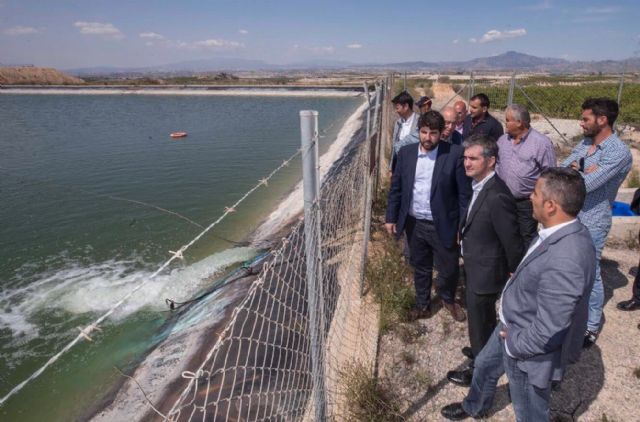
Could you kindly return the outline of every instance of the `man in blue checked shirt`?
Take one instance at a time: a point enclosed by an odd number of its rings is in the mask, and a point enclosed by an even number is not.
[[[587,194],[584,205],[578,217],[589,230],[596,249],[596,277],[590,297],[588,322],[584,340],[584,347],[590,347],[595,343],[600,329],[604,300],[604,291],[600,268],[601,254],[612,223],[612,204],[619,188],[631,168],[632,158],[629,148],[618,137],[613,128],[619,109],[618,104],[613,100],[606,98],[588,98],[582,105],[582,119],[581,124],[585,137],[573,150],[567,159],[562,163],[562,167],[570,167],[580,172],[584,178]]]

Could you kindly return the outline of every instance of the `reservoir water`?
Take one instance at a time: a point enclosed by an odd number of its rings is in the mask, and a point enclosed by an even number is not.
[[[326,151],[345,122],[362,102],[362,97],[74,95],[1,95],[0,107],[0,397],[4,395],[77,335],[79,329],[108,309],[161,265],[172,251],[187,243],[260,180],[299,149],[299,109],[318,109],[320,116],[320,150]],[[158,331],[169,315],[164,299],[187,300],[209,284],[211,280],[259,253],[244,241],[301,179],[299,158],[288,166],[185,254],[185,260],[171,266],[118,310],[92,342],[82,342],[45,373],[0,408],[0,420],[47,421],[81,419],[88,408],[103,399],[108,388],[122,378],[115,368],[131,366],[159,337]],[[189,136],[175,141],[168,136],[175,131],[187,131]]]

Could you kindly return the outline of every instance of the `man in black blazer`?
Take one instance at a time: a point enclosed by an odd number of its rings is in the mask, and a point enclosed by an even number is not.
[[[457,240],[460,217],[465,213],[471,194],[470,180],[464,173],[461,147],[440,141],[445,121],[441,114],[435,111],[429,111],[421,116],[418,122],[420,142],[402,147],[398,153],[396,169],[392,176],[387,209],[385,227],[390,234],[397,236],[406,231],[410,252],[410,262],[414,269],[414,281],[416,292],[416,304],[409,314],[410,319],[430,317],[430,297],[433,267],[438,268],[437,289],[445,307],[458,322],[466,318],[463,310],[454,300],[458,277],[459,246]]]
[[[515,200],[506,184],[494,173],[498,151],[497,142],[483,135],[476,135],[464,141],[464,164],[466,175],[473,178],[472,187],[473,193],[468,212],[462,218],[460,238],[466,278],[466,295],[469,335],[471,348],[463,348],[462,353],[471,358],[478,355],[496,327],[497,322],[495,303],[509,276],[517,267],[524,253],[524,245],[520,234]],[[460,385],[470,386],[473,370],[472,366],[461,371],[451,371],[446,375],[450,381]]]

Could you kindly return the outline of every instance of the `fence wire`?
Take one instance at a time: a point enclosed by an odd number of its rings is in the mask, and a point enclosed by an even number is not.
[[[326,415],[327,419],[341,419],[347,414],[343,375],[352,365],[361,364],[373,370],[377,344],[377,307],[359,293],[364,245],[363,224],[366,207],[371,206],[366,197],[371,169],[371,143],[363,142],[365,135],[360,133],[360,141],[333,167],[321,189],[320,200],[315,203],[311,218],[297,223],[288,236],[284,238],[240,305],[235,309],[229,322],[215,344],[194,371],[182,374],[190,382],[166,414],[167,419],[173,421],[208,420],[315,420],[315,409],[312,397],[314,390],[308,296],[306,275],[305,224],[314,226],[320,222],[320,242],[321,278],[315,299],[320,311],[320,340]]]

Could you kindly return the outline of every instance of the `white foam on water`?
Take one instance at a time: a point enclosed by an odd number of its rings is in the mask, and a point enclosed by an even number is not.
[[[253,244],[260,245],[264,243],[268,238],[286,225],[298,214],[303,210],[303,185],[301,180],[288,197],[283,200],[277,207],[258,228],[252,237]],[[358,129],[363,125],[362,118],[363,114],[369,104],[365,101],[347,120],[341,129],[336,138],[327,151],[320,158],[320,177],[323,182],[328,171],[336,160],[342,156],[345,148],[349,143]]]
[[[69,264],[61,269],[40,275],[39,279],[22,288],[4,291],[0,295],[0,329],[9,328],[15,337],[23,340],[38,337],[38,328],[32,320],[34,316],[48,310],[63,310],[72,314],[101,313],[106,311],[154,273],[153,269],[141,270],[136,268],[140,265],[133,261],[110,261],[88,266]],[[210,277],[218,273],[233,264],[253,258],[258,251],[249,247],[240,247],[225,250],[182,268],[176,268],[165,274],[160,274],[150,281],[113,313],[112,318],[117,321],[143,309],[156,310],[166,310],[165,297],[180,301],[189,300],[202,289],[210,284]]]

